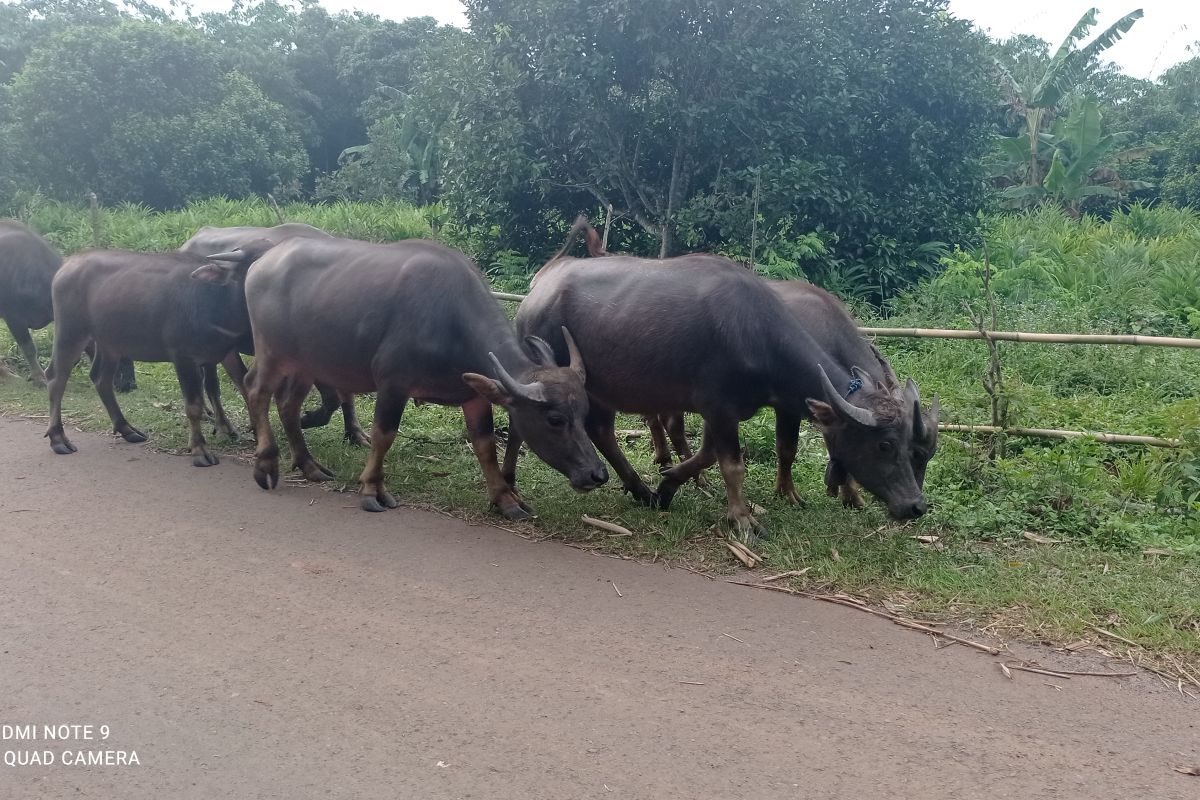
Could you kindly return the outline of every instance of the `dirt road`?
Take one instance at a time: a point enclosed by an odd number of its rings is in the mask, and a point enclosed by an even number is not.
[[[1057,680],[1027,673],[1006,681],[986,654],[957,647],[935,650],[928,639],[852,610],[726,584],[680,571],[610,559],[414,510],[362,514],[351,497],[293,485],[269,495],[256,488],[242,463],[197,470],[187,460],[93,435],[74,434],[78,455],[54,457],[33,422],[0,419],[0,726],[34,725],[38,740],[0,740],[0,752],[51,752],[53,766],[0,766],[1,798],[519,798],[921,798],[1197,798],[1200,782],[1171,768],[1200,762],[1200,708],[1146,678]],[[81,751],[135,751],[137,766],[64,766]],[[44,725],[94,724],[93,740],[44,741]]]

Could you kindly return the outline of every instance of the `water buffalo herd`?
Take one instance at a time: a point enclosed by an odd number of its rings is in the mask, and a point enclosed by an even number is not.
[[[777,492],[792,504],[802,502],[791,477],[801,421],[817,425],[828,449],[825,488],[848,505],[861,506],[860,485],[882,500],[894,519],[924,515],[923,475],[937,445],[938,397],[923,409],[916,384],[901,381],[837,298],[803,281],[767,281],[725,258],[705,253],[650,260],[607,253],[592,227],[580,216],[562,249],[537,273],[513,323],[507,318],[472,260],[456,250],[426,239],[377,244],[335,237],[312,226],[292,223],[266,228],[202,228],[175,253],[87,250],[63,260],[40,236],[17,222],[0,221],[0,312],[38,381],[49,381],[50,423],[46,435],[55,454],[75,452],[61,421],[61,404],[71,370],[86,350],[91,356],[91,378],[119,436],[133,443],[147,438],[124,417],[114,392],[114,374],[128,360],[172,362],[184,397],[193,465],[216,465],[202,433],[202,421],[210,412],[218,431],[237,437],[221,403],[217,367],[222,364],[246,402],[256,441],[253,477],[264,490],[277,487],[280,454],[267,412],[274,398],[295,467],[313,482],[333,478],[307,448],[303,428],[326,424],[340,407],[348,441],[371,447],[359,484],[361,508],[377,512],[398,504],[384,484],[384,461],[409,400],[461,407],[492,506],[513,520],[532,512],[516,489],[518,456],[522,443],[584,493],[609,479],[597,448],[636,501],[667,510],[679,488],[715,462],[727,488],[729,525],[744,534],[766,533],[745,496],[739,424],[767,405],[776,412]],[[661,478],[653,491],[623,455],[614,423],[618,412],[641,413],[650,427]],[[50,323],[56,323],[51,369],[43,374],[29,331]],[[492,410],[496,404],[508,411],[509,435],[502,466],[498,460]],[[362,392],[376,395],[370,436],[358,424],[353,399]],[[682,426],[687,411],[704,419],[700,448],[693,455]],[[316,387],[321,407],[302,415],[302,403]],[[588,258],[569,256],[580,235],[587,241]],[[248,371],[241,355],[255,356]]]

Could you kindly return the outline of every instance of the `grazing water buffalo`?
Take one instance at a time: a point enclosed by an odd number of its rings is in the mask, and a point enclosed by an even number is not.
[[[285,223],[271,227],[223,227],[203,226],[178,251],[201,257],[214,253],[231,251],[248,242],[263,240],[277,243],[293,238],[333,239],[332,235],[318,228],[302,223]],[[300,421],[303,428],[319,427],[328,423],[338,408],[342,410],[346,441],[356,445],[368,445],[369,441],[358,420],[352,395],[344,397],[331,387],[319,383],[315,385],[321,399],[321,405],[316,409],[304,413]],[[244,380],[247,369],[237,354],[225,366],[235,384],[244,395]],[[205,368],[205,384],[217,385],[216,365]],[[248,336],[239,346],[239,352],[253,356],[252,338]]]
[[[411,400],[461,406],[474,451],[486,478],[491,503],[509,518],[525,518],[530,510],[501,475],[496,456],[491,404],[506,406],[513,426],[543,460],[567,476],[575,490],[587,491],[607,481],[607,473],[581,425],[588,409],[584,364],[568,332],[557,331],[571,366],[562,369],[545,358],[549,345],[532,339],[526,352],[475,265],[461,253],[427,240],[410,240],[385,245],[345,240],[292,239],[279,245],[256,263],[245,285],[257,356],[247,383],[249,406],[258,442],[254,475],[261,488],[274,488],[278,481],[279,455],[267,414],[274,393],[294,463],[312,481],[333,477],[309,453],[299,422],[299,407],[313,381],[322,381],[345,392],[377,392],[370,454],[361,477],[361,506],[371,512],[398,505],[383,483],[383,460],[395,437],[406,403]]]
[[[585,424],[592,440],[620,476],[626,489],[643,503],[667,509],[678,487],[715,461],[720,466],[728,494],[728,520],[742,532],[765,530],[751,514],[742,494],[744,472],[737,426],[763,406],[772,406],[790,429],[810,417],[821,427],[832,462],[886,502],[890,515],[901,520],[921,515],[928,509],[913,467],[913,442],[925,435],[916,386],[910,381],[903,390],[875,383],[863,370],[842,365],[836,353],[818,343],[763,280],[725,258],[697,254],[662,260],[613,256],[592,260],[557,257],[542,270],[517,315],[518,332],[547,338],[561,357],[565,344],[555,333],[564,325],[577,333],[588,370],[589,413]],[[703,443],[697,455],[665,472],[656,492],[651,492],[619,450],[613,427],[617,410],[652,415],[693,411],[704,418]]]
[[[867,391],[898,392],[899,381],[890,365],[876,347],[859,333],[857,324],[844,304],[832,294],[805,281],[767,280],[767,284],[812,337],[844,369],[866,374],[859,381],[870,381]],[[645,416],[650,431],[656,460],[661,472],[671,467],[672,459],[668,439],[682,462],[692,457],[682,413]],[[777,414],[776,425],[777,479],[776,492],[793,504],[804,504],[794,485],[792,473],[798,442],[799,420]],[[913,468],[918,485],[922,487],[928,463],[936,452],[938,436],[939,400],[935,393],[929,411],[913,420],[920,432],[914,435],[912,448]],[[834,497],[841,496],[844,506],[863,507],[854,478],[839,464],[832,460],[827,464],[825,480],[828,494]],[[596,232],[581,216],[576,222],[563,250],[569,249],[578,233],[584,233],[588,254],[592,257],[609,256]],[[506,453],[506,471],[511,467]]]
[[[243,284],[250,264],[273,244],[263,241],[248,244],[236,252],[205,259],[179,253],[153,254],[108,250],[87,251],[68,258],[54,279],[52,290],[56,329],[50,397],[50,424],[46,434],[55,453],[68,454],[77,450],[65,435],[61,418],[61,403],[71,368],[91,339],[96,347],[90,376],[117,432],[128,442],[145,442],[146,436],[127,422],[113,394],[112,379],[120,357],[143,361],[170,361],[175,365],[190,426],[190,446],[194,465],[202,467],[219,463],[208,450],[199,426],[204,407],[201,365],[215,364],[236,353],[237,342],[250,331]],[[213,386],[207,388],[220,429],[232,431]]]
[[[32,382],[44,385],[47,379],[39,361],[29,330],[43,328],[53,320],[51,284],[62,263],[61,257],[43,238],[22,224],[9,220],[0,220],[0,314],[29,365]]]

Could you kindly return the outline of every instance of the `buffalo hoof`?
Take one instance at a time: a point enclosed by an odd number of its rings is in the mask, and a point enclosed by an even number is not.
[[[33,385],[39,388],[47,388],[47,380],[44,375],[36,374],[30,377],[30,380]]]
[[[193,453],[192,464],[196,467],[207,467],[217,465],[219,461],[218,457],[205,449],[201,449]]]
[[[748,544],[756,539],[767,539],[770,535],[769,530],[752,515],[747,512],[738,514],[731,512],[727,515],[726,520],[731,529]]]
[[[254,469],[254,478],[256,483],[264,490],[273,490],[278,484],[278,472],[277,468],[271,467],[265,468],[262,466],[256,465]]]
[[[145,434],[128,424],[114,432],[119,435],[127,442],[136,444],[146,442],[148,438]]]
[[[776,493],[787,502],[791,505],[798,508],[805,508],[807,504],[794,487],[787,488],[776,486]]]
[[[360,505],[363,510],[376,513],[395,508],[399,505],[398,501],[387,491],[381,491],[374,495],[366,494],[361,497]]]
[[[370,438],[366,433],[360,429],[347,430],[345,434],[345,439],[350,445],[360,447],[371,447],[371,442]]]
[[[231,424],[224,425],[216,425],[213,432],[214,436],[219,435],[223,435],[235,442],[240,440],[240,435],[236,428]]]
[[[669,510],[672,500],[680,485],[664,479],[653,494],[650,502],[646,504],[664,511]]]
[[[334,480],[336,476],[326,468],[321,465],[313,459],[310,459],[304,463],[295,466],[301,470],[309,482],[325,482]]]
[[[507,519],[511,521],[524,521],[532,518],[531,508],[525,507],[522,504],[500,509],[501,514]]]
[[[53,452],[59,455],[68,455],[77,452],[77,448],[68,440],[64,438],[60,440],[52,442],[51,445]]]
[[[623,490],[631,495],[636,502],[647,507],[655,507],[658,505],[657,498],[657,493],[650,490],[643,484],[640,483],[632,486],[627,485],[623,487]]]

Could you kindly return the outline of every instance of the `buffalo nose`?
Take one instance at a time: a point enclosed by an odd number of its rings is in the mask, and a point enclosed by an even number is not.
[[[592,471],[591,476],[594,483],[598,486],[608,482],[608,473],[605,467],[602,464],[598,469]]]
[[[928,510],[928,505],[924,499],[922,499],[913,503],[912,508],[912,517],[918,517],[923,516]]]

